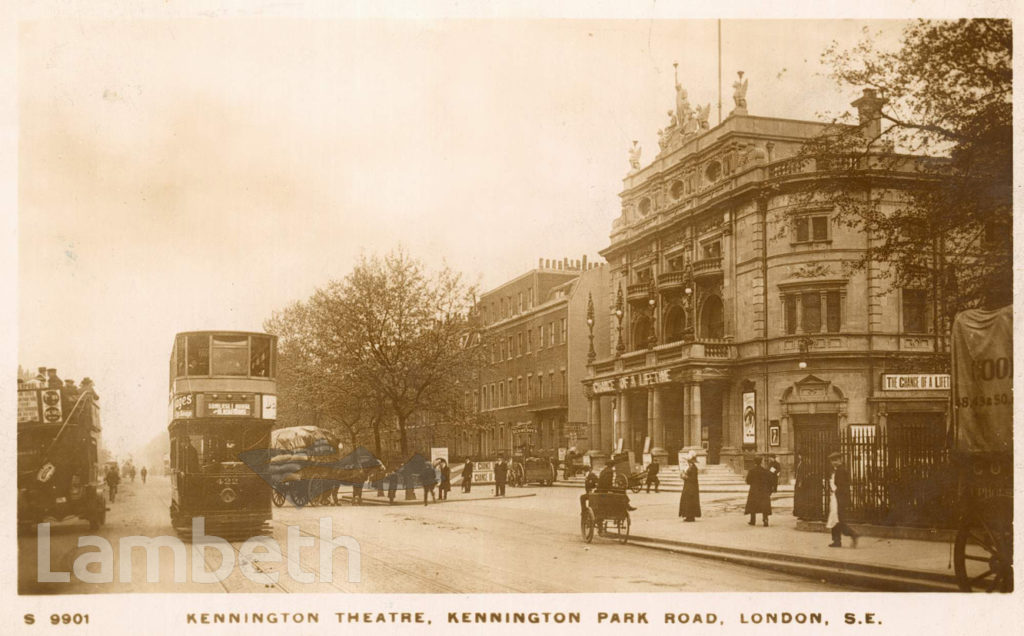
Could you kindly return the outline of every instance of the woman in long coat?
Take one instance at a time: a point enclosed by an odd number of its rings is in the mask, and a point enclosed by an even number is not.
[[[750,515],[749,525],[756,525],[755,516],[761,513],[764,526],[768,526],[768,518],[771,514],[771,494],[775,483],[774,476],[761,465],[762,461],[761,457],[755,457],[753,466],[747,474],[746,482],[750,487],[744,513]]]
[[[684,483],[679,506],[679,516],[683,518],[685,522],[693,522],[695,518],[701,516],[699,496],[698,472],[696,464],[696,454],[692,452],[687,457],[688,466],[684,475]]]

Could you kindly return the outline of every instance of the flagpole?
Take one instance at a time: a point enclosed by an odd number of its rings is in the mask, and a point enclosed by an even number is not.
[[[722,76],[721,53],[721,19],[717,19],[717,33],[718,55],[718,123],[721,124],[722,120]]]

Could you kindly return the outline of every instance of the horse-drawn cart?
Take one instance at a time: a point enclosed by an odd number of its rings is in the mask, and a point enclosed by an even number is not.
[[[953,359],[954,453],[959,479],[959,523],[954,545],[954,569],[961,591],[1013,592],[1013,467],[1012,444],[1013,409],[1012,378],[1012,307],[1008,306],[996,311],[972,310],[958,313],[953,326]]]

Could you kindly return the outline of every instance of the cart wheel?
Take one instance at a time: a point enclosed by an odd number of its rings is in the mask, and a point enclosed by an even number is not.
[[[954,547],[954,565],[957,582],[961,591],[968,592],[977,591],[1009,593],[1013,591],[1012,500],[1008,497],[996,497],[981,502],[975,512],[963,520],[956,536]]]
[[[594,512],[587,507],[581,515],[581,534],[585,542],[589,543],[593,540],[595,528]]]
[[[628,512],[627,512],[623,520],[618,521],[618,538],[619,542],[625,544],[628,540],[630,529],[630,525],[631,521]]]
[[[291,494],[292,501],[296,506],[303,507],[309,503],[309,493],[308,486],[303,484],[298,487],[293,488]]]
[[[635,494],[640,492],[642,487],[640,483],[639,482],[635,482],[630,488]]]
[[[275,488],[272,491],[272,503],[277,507],[282,507],[286,500],[285,494],[279,490]]]

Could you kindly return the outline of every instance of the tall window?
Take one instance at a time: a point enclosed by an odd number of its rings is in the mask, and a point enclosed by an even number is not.
[[[784,326],[785,334],[808,333],[836,333],[841,331],[843,295],[841,290],[818,290],[789,293],[783,296]]]
[[[567,374],[566,370],[561,370],[561,389],[562,395],[567,395],[568,391]]]
[[[803,331],[809,333],[821,332],[821,297],[819,293],[808,293],[802,294],[801,298],[803,314],[801,326]]]
[[[509,405],[515,404],[515,401],[513,391],[513,380],[509,377],[506,382],[507,386],[507,390],[508,402]]]
[[[517,378],[517,389],[516,393],[518,402],[524,402],[526,397],[524,393],[523,379],[521,376]]]
[[[527,333],[527,345],[526,352],[531,354],[533,347],[533,331],[531,328]]]
[[[187,343],[188,375],[209,375],[210,361],[209,335],[189,335],[187,339]]]
[[[566,344],[567,340],[567,318],[561,318],[561,342]]]
[[[513,337],[509,336],[507,339],[508,359],[510,359],[513,357],[514,341]]]
[[[927,311],[928,306],[927,291],[919,289],[902,289],[902,303],[903,331],[911,333],[926,333],[928,330]]]
[[[524,350],[524,334],[520,331],[517,336],[518,342],[517,355],[522,355]]]
[[[548,329],[548,335],[549,337],[548,346],[554,346],[555,342],[554,328],[555,324],[554,322],[550,322]]]
[[[533,382],[533,378],[532,374],[528,374],[526,379],[527,401],[532,400],[534,395]]]
[[[786,334],[795,334],[797,330],[797,295],[789,295],[784,298],[785,322]]]
[[[798,216],[794,219],[795,229],[795,242],[829,241],[829,219],[828,214],[811,214]]]

